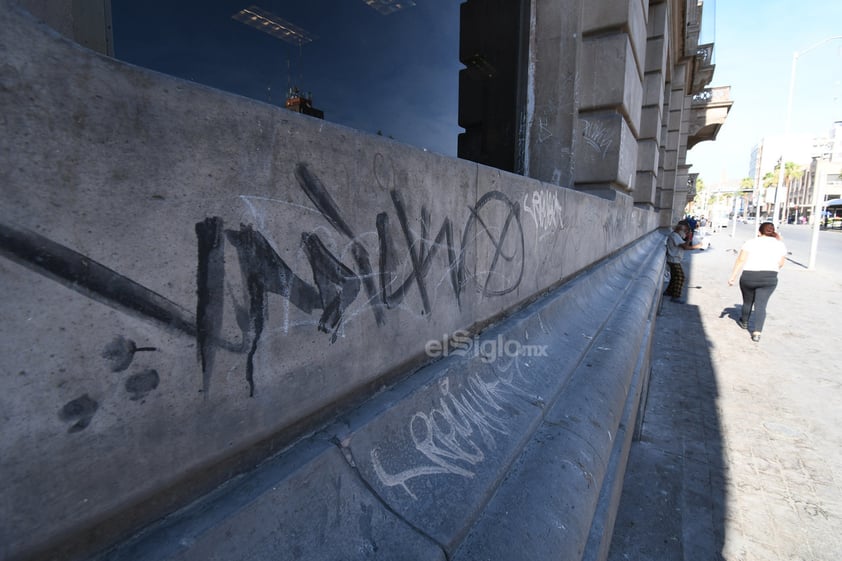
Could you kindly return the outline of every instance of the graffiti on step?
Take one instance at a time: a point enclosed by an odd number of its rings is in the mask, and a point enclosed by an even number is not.
[[[528,380],[521,368],[518,357],[514,357],[505,366],[469,374],[462,384],[451,386],[449,378],[445,377],[438,381],[438,395],[431,409],[414,412],[401,434],[408,434],[412,447],[424,457],[424,462],[404,469],[391,471],[383,462],[393,464],[406,461],[407,454],[391,453],[381,458],[380,446],[374,446],[369,453],[372,468],[380,483],[388,487],[401,487],[414,501],[418,498],[408,484],[419,477],[446,474],[472,479],[476,474],[476,468],[486,460],[486,455],[503,446],[500,441],[507,438],[522,401],[511,399],[516,396],[529,398],[524,386],[528,385]],[[396,446],[393,438],[386,446]]]
[[[317,232],[301,232],[300,244],[310,268],[308,281],[303,271],[293,271],[262,232],[245,223],[236,228],[226,228],[222,218],[213,215],[195,224],[197,251],[196,305],[195,313],[101,263],[33,231],[0,223],[0,254],[97,301],[196,338],[204,393],[209,391],[215,356],[219,349],[246,355],[246,374],[250,395],[254,396],[254,361],[268,318],[268,294],[278,295],[307,315],[319,310],[318,328],[335,342],[348,307],[363,293],[377,326],[385,325],[388,311],[398,306],[413,289],[417,290],[423,314],[433,313],[428,284],[434,265],[442,266],[458,307],[469,285],[485,297],[503,296],[517,289],[524,275],[525,259],[521,207],[500,191],[489,191],[468,207],[461,234],[447,215],[436,232],[431,226],[433,217],[427,207],[420,207],[420,232],[413,229],[408,208],[399,190],[389,190],[397,226],[387,212],[379,212],[374,219],[378,242],[376,263],[344,216],[325,185],[308,166],[300,162],[295,169],[296,183],[330,226],[350,242],[352,262],[344,262],[329,250]],[[227,274],[224,253],[226,243],[236,250],[245,303],[235,305],[235,317],[242,337],[233,341],[222,336]],[[399,279],[396,264],[404,259],[409,265],[404,277]],[[112,368],[121,368],[122,355],[111,353]],[[401,241],[405,247],[400,255],[396,248]],[[128,347],[130,354],[144,349]]]

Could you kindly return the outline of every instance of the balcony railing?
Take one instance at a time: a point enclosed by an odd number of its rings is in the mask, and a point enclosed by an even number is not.
[[[692,106],[699,106],[725,103],[729,103],[733,100],[730,99],[730,86],[706,88],[697,94],[693,95],[692,100]]]

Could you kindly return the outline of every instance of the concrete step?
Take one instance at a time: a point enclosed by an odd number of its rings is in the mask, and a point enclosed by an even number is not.
[[[602,559],[607,548],[640,396],[648,368],[650,339],[663,271],[662,235],[654,233],[500,323],[487,329],[463,351],[449,353],[247,474],[234,478],[217,491],[99,556],[98,560],[155,561],[307,559],[460,560]],[[508,342],[547,353],[505,354]]]

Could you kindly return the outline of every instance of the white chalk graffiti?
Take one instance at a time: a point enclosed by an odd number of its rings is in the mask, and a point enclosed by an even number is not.
[[[558,193],[550,190],[535,190],[531,196],[528,194],[524,196],[523,205],[523,210],[531,216],[537,229],[549,230],[564,229],[563,214],[563,210],[558,198]]]
[[[411,468],[395,474],[387,473],[381,463],[378,448],[373,448],[370,453],[373,469],[382,483],[389,487],[400,486],[413,498],[418,499],[405,483],[416,477],[437,474],[453,474],[472,479],[474,472],[469,468],[482,462],[486,458],[483,450],[476,440],[478,434],[485,449],[492,450],[496,448],[494,433],[508,434],[503,413],[505,398],[518,391],[511,386],[511,375],[506,379],[497,377],[492,381],[484,381],[479,374],[473,374],[466,381],[466,387],[460,395],[451,394],[449,379],[445,377],[438,383],[441,396],[439,406],[427,412],[416,412],[410,420],[409,429],[415,448],[433,464]]]
[[[599,153],[603,159],[606,157],[613,143],[608,129],[602,122],[596,121],[589,121],[585,120],[584,125],[583,136],[586,143]]]
[[[553,137],[552,131],[547,125],[547,120],[541,116],[539,119],[538,142],[542,143]]]

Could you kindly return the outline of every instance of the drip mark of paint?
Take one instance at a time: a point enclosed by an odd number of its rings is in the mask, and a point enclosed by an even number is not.
[[[83,395],[66,403],[59,413],[59,418],[64,421],[77,421],[68,428],[68,433],[74,433],[85,429],[90,423],[99,405],[97,401],[88,396],[88,393]]]
[[[157,388],[160,378],[156,370],[152,369],[148,369],[139,373],[134,374],[127,379],[125,383],[125,387],[126,391],[132,394],[130,399],[134,401],[142,399],[151,391]]]
[[[120,335],[107,345],[102,353],[102,357],[111,362],[111,368],[112,372],[119,372],[127,369],[130,365],[136,352],[145,351],[157,351],[156,347],[137,347],[133,340],[124,338]]]

